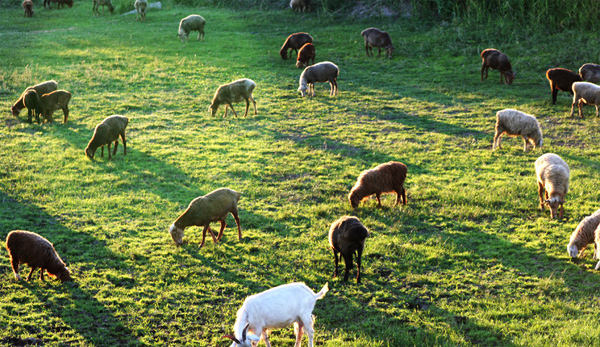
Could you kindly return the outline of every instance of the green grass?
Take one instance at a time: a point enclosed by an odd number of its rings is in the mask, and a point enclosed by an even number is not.
[[[72,9],[45,10],[36,2],[35,18],[26,19],[17,5],[0,10],[0,152],[0,240],[15,228],[38,232],[50,240],[71,269],[76,283],[15,282],[6,250],[0,258],[0,327],[0,345],[35,343],[50,346],[228,346],[220,336],[231,332],[236,312],[246,296],[287,282],[302,281],[317,291],[328,281],[332,290],[315,306],[317,346],[595,346],[600,337],[597,316],[600,281],[589,250],[585,258],[572,263],[565,252],[569,237],[580,220],[598,209],[600,119],[593,117],[593,107],[585,107],[586,119],[568,118],[571,96],[561,92],[557,105],[551,105],[545,70],[559,66],[577,70],[584,62],[596,62],[600,54],[595,32],[566,31],[550,35],[517,25],[510,36],[500,37],[490,28],[466,31],[462,26],[417,24],[410,20],[357,20],[320,13],[233,11],[221,8],[172,7],[148,13],[146,24],[135,22],[135,15],[92,16],[91,3],[77,1]],[[187,244],[176,248],[166,229],[192,199],[223,186],[239,191],[243,241],[238,241],[231,216],[222,242],[199,249],[200,228],[186,229]],[[333,60],[340,68],[338,97],[328,97],[329,85],[317,84],[315,98],[300,98],[297,92],[299,70],[279,57],[278,50],[288,34],[306,30],[314,36],[318,61]],[[362,285],[331,278],[334,263],[326,240],[330,223],[346,214],[357,215],[373,234],[367,241]],[[377,209],[372,198],[353,211],[346,197],[360,172],[392,159],[408,164],[408,206],[391,207],[395,196],[385,196],[383,209]],[[70,122],[63,125],[58,111],[53,124],[27,124],[25,111],[16,119],[7,111],[26,86],[52,78],[72,93]],[[560,154],[571,166],[571,182],[563,220],[549,220],[549,211],[539,212],[533,162],[546,151]],[[510,106],[538,116],[544,133],[544,149],[523,153],[521,139],[504,139],[502,149],[491,151],[496,111]],[[207,109],[217,86],[244,76],[257,82],[258,115],[245,118],[211,118]],[[128,154],[89,161],[83,153],[97,123],[113,113],[128,116]],[[499,85],[497,70],[481,83],[479,52],[491,46],[508,53],[518,74],[513,86]],[[393,59],[366,57],[360,30],[373,25],[390,32],[396,49]],[[206,41],[182,43],[175,37],[179,20],[194,12],[206,17]],[[293,328],[273,330],[271,340],[276,347],[293,345]],[[243,103],[234,106],[243,113]]]

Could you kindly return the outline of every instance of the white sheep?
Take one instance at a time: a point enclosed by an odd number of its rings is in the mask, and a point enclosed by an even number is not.
[[[543,143],[542,132],[541,132],[539,123],[535,117],[517,110],[511,109],[505,109],[497,112],[496,119],[495,134],[493,144],[493,149],[500,148],[501,146],[501,137],[504,133],[511,137],[520,136],[524,139],[524,151],[528,151],[528,144],[532,143],[535,148],[542,147]]]
[[[600,259],[600,227],[597,227],[594,232],[594,247],[595,245],[594,254],[594,259]],[[599,260],[595,267],[595,270],[600,270],[600,262]]]
[[[584,218],[578,225],[572,234],[571,234],[569,243],[567,247],[568,254],[573,258],[578,257],[582,257],[587,246],[594,242],[595,231],[600,224],[600,209],[596,211],[596,212],[589,216]]]
[[[189,40],[189,33],[192,31],[198,31],[198,35],[197,40],[199,40],[201,36],[204,42],[204,32],[205,20],[202,16],[193,14],[195,15],[190,15],[182,19],[180,23],[178,31],[178,35],[182,42]]]
[[[597,64],[587,63],[583,65],[582,65],[579,70],[579,74],[583,80],[588,82],[595,83],[600,83],[600,65]]]
[[[232,214],[237,224],[239,241],[242,237],[237,204],[241,195],[232,189],[224,188],[220,188],[206,195],[194,199],[189,205],[185,212],[178,217],[169,228],[169,232],[174,242],[178,245],[183,244],[184,231],[187,226],[203,226],[201,248],[204,244],[207,230],[212,237],[215,243],[221,240],[226,224],[226,218],[229,213]],[[210,223],[219,221],[222,225],[217,238],[210,228]]]
[[[570,170],[568,164],[558,155],[551,153],[546,153],[538,158],[535,163],[535,167],[538,186],[538,192],[540,203],[540,208],[543,212],[544,205],[548,205],[551,211],[551,219],[556,218],[557,211],[560,206],[560,211],[559,218],[563,218],[564,210],[563,205],[565,196],[568,192],[569,188],[569,184]]]
[[[312,312],[317,300],[322,299],[329,289],[326,283],[319,293],[315,293],[303,283],[290,283],[273,288],[246,298],[242,307],[238,310],[234,330],[235,336],[227,335],[223,337],[233,340],[231,347],[251,347],[256,345],[262,337],[268,347],[270,347],[268,336],[269,329],[282,328],[294,324],[296,339],[295,347],[300,347],[304,331],[308,335],[309,347],[313,347],[314,323]]]
[[[249,108],[249,102],[252,101],[254,108],[254,114],[257,115],[256,103],[252,95],[253,91],[256,87],[256,83],[249,79],[243,78],[221,86],[216,90],[214,97],[209,108],[212,116],[215,116],[219,106],[225,103],[225,112],[224,117],[227,116],[228,107],[230,107],[237,118],[237,114],[232,105],[232,103],[237,102],[246,101],[246,109],[244,115],[246,118]]]
[[[331,62],[321,62],[305,68],[300,77],[298,90],[304,98],[307,94],[307,92],[314,96],[314,83],[319,82],[329,82],[331,86],[330,96],[336,95],[338,91],[337,79],[339,72],[339,68]]]
[[[300,11],[305,12],[306,10],[309,11],[311,6],[310,0],[290,0],[289,6],[295,11]]]
[[[595,105],[596,109],[596,117],[599,117],[599,112],[598,105],[600,105],[600,86],[589,82],[574,82],[572,85],[573,97],[573,101],[571,110],[570,117],[573,117],[574,109],[575,105],[577,105],[579,110],[579,116],[583,119],[582,108],[583,104],[591,105]]]
[[[143,23],[145,20],[146,16],[146,12],[148,4],[147,0],[136,0],[134,4],[137,13],[136,16],[136,21],[139,20]]]

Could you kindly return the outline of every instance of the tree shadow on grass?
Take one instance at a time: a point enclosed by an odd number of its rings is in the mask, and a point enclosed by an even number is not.
[[[107,268],[111,264],[124,262],[122,256],[109,251],[102,243],[85,233],[76,232],[62,225],[60,221],[32,203],[19,200],[1,191],[0,228],[2,232],[0,238],[4,240],[10,229],[22,229],[36,232],[50,240],[65,263],[71,267],[74,282],[58,283],[46,277],[46,283],[41,282],[37,271],[31,282],[15,282],[9,286],[18,290],[25,288],[37,298],[51,314],[60,319],[64,324],[44,328],[44,330],[54,332],[68,345],[70,339],[75,338],[68,333],[71,328],[84,338],[87,344],[96,345],[127,346],[143,346],[144,344],[136,338],[136,334],[125,326],[114,313],[94,297],[94,293],[79,285],[76,278],[81,275],[78,263],[93,262],[93,268]],[[30,268],[22,265],[20,273]],[[89,252],[94,253],[94,257],[88,257]],[[6,264],[10,265],[6,257]]]

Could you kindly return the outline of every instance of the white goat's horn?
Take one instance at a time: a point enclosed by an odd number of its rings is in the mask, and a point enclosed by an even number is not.
[[[244,328],[242,332],[242,341],[245,341],[246,339],[246,337],[247,331],[249,327],[249,322]]]
[[[232,340],[238,344],[242,344],[241,343],[238,339],[231,335],[223,335],[222,338],[227,338]]]

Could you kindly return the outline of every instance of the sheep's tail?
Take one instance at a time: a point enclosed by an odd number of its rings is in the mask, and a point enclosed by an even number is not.
[[[315,295],[316,300],[318,300],[324,297],[327,292],[329,291],[328,282],[327,282],[321,290],[317,293]]]

